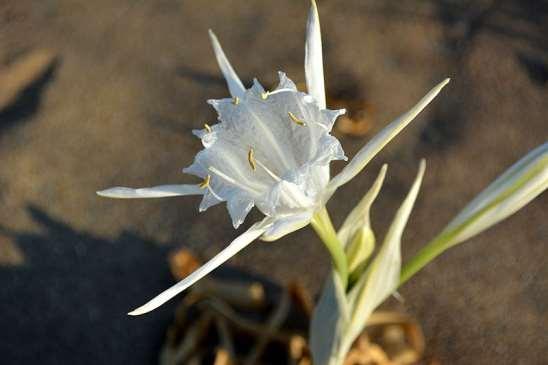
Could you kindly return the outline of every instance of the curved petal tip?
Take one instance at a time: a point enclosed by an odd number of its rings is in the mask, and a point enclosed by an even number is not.
[[[208,30],[209,35],[218,64],[225,79],[231,95],[234,97],[242,97],[245,93],[245,88],[242,83],[226,56],[222,48],[218,39],[214,33],[211,29]]]
[[[315,1],[311,0],[311,6],[309,12],[306,30],[305,55],[305,75],[308,93],[316,100],[323,110],[326,106],[325,88],[324,81],[323,58],[319,16],[317,6]]]
[[[147,312],[142,306],[132,311],[127,313],[128,315],[132,316],[136,316],[141,315]]]
[[[253,225],[249,229],[234,240],[224,249],[214,257],[178,283],[161,293],[143,305],[128,313],[128,315],[135,316],[141,315],[149,312],[159,307],[201,279],[240,251],[264,233],[272,224],[272,219],[268,217]]]

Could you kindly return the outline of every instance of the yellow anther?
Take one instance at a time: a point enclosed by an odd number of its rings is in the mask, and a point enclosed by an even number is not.
[[[236,96],[234,98],[233,96],[232,102],[234,105],[238,105],[240,102],[240,98]]]
[[[248,161],[251,167],[255,172],[256,169],[256,162],[254,156],[254,152],[253,148],[250,148],[248,152]]]
[[[206,123],[204,123],[204,128],[208,131],[206,132],[210,133],[212,132],[212,128]]]
[[[292,121],[298,125],[303,126],[307,125],[306,124],[304,121],[295,116],[292,112],[288,112],[288,114]]]
[[[210,175],[207,175],[203,182],[198,185],[200,189],[204,189],[208,187],[209,187],[210,183],[211,177]]]
[[[261,98],[262,100],[266,100],[268,98],[269,94],[269,92],[267,91],[262,93],[261,94]]]

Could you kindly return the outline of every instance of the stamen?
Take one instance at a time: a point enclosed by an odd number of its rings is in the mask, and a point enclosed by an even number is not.
[[[302,120],[295,116],[292,112],[288,112],[288,114],[291,120],[298,125],[302,126],[306,126],[306,123]]]
[[[276,181],[278,182],[281,181],[281,178],[280,178],[274,173],[269,169],[262,163],[258,160],[255,159],[255,163],[260,166],[264,171]]]
[[[268,97],[270,93],[271,92],[268,91],[261,93],[261,98],[262,100],[266,100]]]
[[[205,189],[207,188],[210,193],[217,199],[221,201],[223,200],[220,196],[215,193],[210,185],[211,176],[209,175],[208,174],[201,184],[198,185],[200,189]]]
[[[223,201],[224,199],[214,192],[211,186],[208,186],[208,190],[214,197],[220,201]]]
[[[238,105],[240,102],[240,98],[236,96],[236,98],[235,96],[232,100],[232,102],[234,105]]]
[[[204,189],[209,187],[210,185],[211,176],[209,175],[207,175],[203,182],[198,185],[200,189]]]
[[[259,161],[255,159],[254,153],[254,149],[250,147],[248,154],[248,161],[251,167],[254,171],[256,170],[256,166],[258,165],[270,176],[277,182],[281,181],[281,179],[274,173],[263,164]]]
[[[270,94],[268,95],[272,95],[284,92],[295,92],[295,90],[288,88],[284,88],[282,89],[278,89],[274,91],[268,93]]]
[[[211,133],[212,132],[212,128],[206,123],[204,123],[204,127],[208,133]]]
[[[216,167],[210,166],[212,167],[207,168],[216,175],[223,179],[227,182],[241,189],[243,189],[255,194],[259,194],[260,192],[248,186],[248,185],[237,182],[236,180],[215,168]]]
[[[256,169],[256,162],[254,156],[254,152],[253,148],[250,148],[248,152],[248,161],[251,167],[255,172]]]

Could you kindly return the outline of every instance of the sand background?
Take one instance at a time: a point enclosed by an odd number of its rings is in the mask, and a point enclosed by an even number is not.
[[[272,86],[280,69],[297,81],[304,80],[303,65],[307,1],[181,0],[137,1],[5,0],[0,3],[0,64],[6,65],[36,49],[47,48],[58,53],[58,63],[0,116],[0,364],[152,364],[155,360],[174,307],[174,302],[147,316],[133,319],[124,314],[173,282],[165,262],[169,250],[187,246],[204,257],[211,257],[235,236],[223,204],[197,215],[198,197],[126,202],[98,198],[94,191],[114,185],[140,186],[196,181],[179,171],[190,164],[201,143],[189,132],[216,117],[204,100],[228,96],[206,36],[208,28],[214,28],[233,64],[247,84],[254,76]],[[328,207],[338,225],[371,183],[382,163],[389,163],[387,182],[371,213],[377,236],[381,238],[412,181],[421,157],[427,158],[426,178],[403,240],[404,257],[409,257],[441,228],[470,199],[515,160],[548,138],[548,3],[544,1],[349,1],[319,0],[328,91],[357,86],[374,109],[371,118],[374,132],[412,105],[435,84],[448,76],[454,80],[430,107],[369,165],[368,169],[339,191]],[[423,323],[429,351],[444,364],[542,364],[548,357],[545,332],[548,327],[547,197],[546,193],[506,222],[442,256],[402,288],[406,309]],[[308,228],[275,243],[256,243],[231,260],[229,264],[283,283],[297,278],[316,293],[329,268],[328,257]],[[352,156],[367,139],[339,135],[347,155]],[[246,225],[260,216],[252,214]],[[333,172],[344,166],[336,163]]]

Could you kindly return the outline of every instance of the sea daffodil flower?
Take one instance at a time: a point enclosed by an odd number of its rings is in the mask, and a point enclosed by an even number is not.
[[[344,110],[326,110],[320,25],[316,3],[312,1],[306,31],[305,60],[305,74],[308,93],[299,92],[292,81],[284,73],[279,73],[280,83],[276,89],[269,92],[256,80],[250,89],[245,88],[224,53],[215,35],[210,30],[210,36],[218,63],[228,85],[231,98],[207,101],[217,110],[219,123],[193,132],[201,139],[204,149],[197,154],[192,165],[182,171],[203,178],[200,184],[167,185],[137,189],[117,187],[97,192],[102,196],[117,198],[150,198],[192,195],[203,195],[200,211],[225,200],[234,226],[238,227],[255,205],[266,217],[252,226],[207,263],[187,277],[130,314],[139,315],[155,309],[206,275],[259,237],[264,240],[275,240],[311,223],[337,188],[346,183],[359,173],[374,156],[424,109],[449,81],[445,80],[435,87],[410,110],[389,124],[376,136],[365,145],[338,175],[330,180],[329,165],[332,160],[346,159],[340,143],[330,132],[336,119]],[[335,266],[339,266],[334,256]]]

